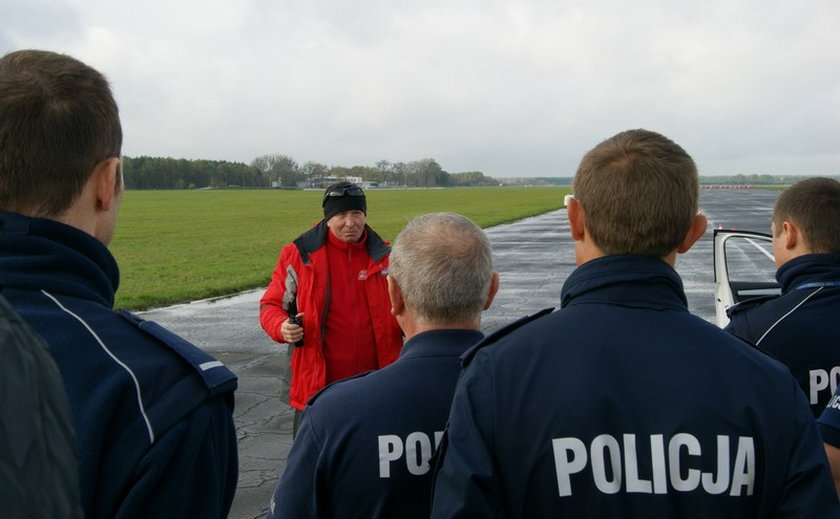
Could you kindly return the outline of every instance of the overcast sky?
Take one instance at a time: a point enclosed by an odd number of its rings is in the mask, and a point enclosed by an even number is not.
[[[714,0],[681,3],[670,0],[525,0],[521,1],[397,0],[146,0],[133,2],[92,0],[0,0],[0,53],[23,48],[40,48],[71,54],[107,75],[121,109],[125,138],[123,154],[249,162],[271,152],[289,155],[300,163],[312,160],[332,166],[373,165],[380,159],[405,162],[432,157],[448,172],[479,170],[490,176],[572,176],[583,153],[600,141],[624,129],[641,127],[661,132],[682,145],[694,157],[703,174],[840,174],[840,0],[785,2]]]

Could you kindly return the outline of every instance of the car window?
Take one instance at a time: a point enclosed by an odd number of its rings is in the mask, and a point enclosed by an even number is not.
[[[765,296],[778,295],[780,290],[775,278],[776,269],[773,255],[771,238],[768,234],[746,231],[716,231],[714,237],[716,321],[719,326],[725,326],[728,322],[725,311],[730,306],[751,298]]]

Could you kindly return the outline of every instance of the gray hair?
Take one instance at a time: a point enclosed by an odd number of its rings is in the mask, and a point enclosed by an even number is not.
[[[478,319],[489,293],[493,273],[492,250],[489,240],[481,228],[465,217],[451,213],[431,213],[414,218],[397,236],[390,255],[390,276],[397,282],[406,305],[414,312],[418,320],[434,324],[443,324]]]

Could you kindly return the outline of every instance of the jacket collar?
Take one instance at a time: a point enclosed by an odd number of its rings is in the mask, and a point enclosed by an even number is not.
[[[687,302],[681,279],[674,269],[662,259],[635,255],[611,255],[589,261],[575,269],[563,285],[561,296],[561,307],[577,303],[596,302],[628,306],[660,309],[671,308],[687,309]]]
[[[49,219],[29,217],[15,213],[0,211],[0,283],[8,287],[38,290],[42,289],[91,300],[97,300],[110,308],[114,301],[114,295],[119,285],[119,270],[116,260],[104,244],[89,234],[74,227]]]
[[[367,235],[368,235],[366,228],[362,233],[360,240],[354,243],[348,243],[341,240],[331,232],[327,231],[327,243],[343,252],[350,250],[355,252],[364,248],[366,248]]]
[[[327,241],[327,234],[329,231],[325,220],[321,220],[320,222],[297,238],[293,242],[297,248],[303,262],[307,265],[311,263],[311,254],[324,246]],[[387,256],[390,252],[390,248],[387,243],[366,224],[365,227],[365,233],[367,237],[365,243],[367,250],[373,262],[378,262]]]
[[[480,341],[485,336],[481,331],[468,329],[439,329],[422,332],[414,336],[404,344],[400,354],[400,359],[442,356],[459,356],[472,346]]]
[[[804,283],[829,281],[836,282],[840,281],[840,254],[806,254],[792,259],[783,264],[776,272],[776,278],[780,283],[783,293],[787,292]]]

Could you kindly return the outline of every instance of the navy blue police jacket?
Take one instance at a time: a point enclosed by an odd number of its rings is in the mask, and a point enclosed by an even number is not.
[[[115,260],[106,247],[89,234],[55,221],[0,211],[0,284],[9,303],[47,342],[61,374],[70,404],[78,443],[79,477],[82,505],[86,518],[226,517],[235,491],[238,473],[236,437],[232,414],[236,377],[220,363],[190,343],[150,321],[111,309],[120,274]]]
[[[840,448],[840,389],[839,387],[817,420],[818,426],[824,442],[837,448]]]
[[[384,368],[331,384],[311,398],[306,407],[283,474],[273,496],[269,518],[335,517],[347,518],[429,518],[432,477],[429,461],[443,433],[454,388],[460,372],[460,355],[484,336],[481,332],[473,330],[433,330],[418,334],[406,342],[397,361]]]
[[[635,256],[608,256],[589,261],[574,271],[564,284],[561,310],[495,333],[465,355],[466,366],[455,393],[434,487],[432,517],[757,517],[840,517],[837,497],[815,423],[801,390],[784,366],[713,325],[689,313],[680,278],[672,267],[660,259]]]
[[[781,286],[782,296],[770,299],[758,299],[733,306],[729,311],[730,322],[725,329],[751,343],[788,366],[809,400],[814,416],[819,416],[836,390],[840,379],[840,254],[808,254],[789,260],[777,270],[776,277]]]

